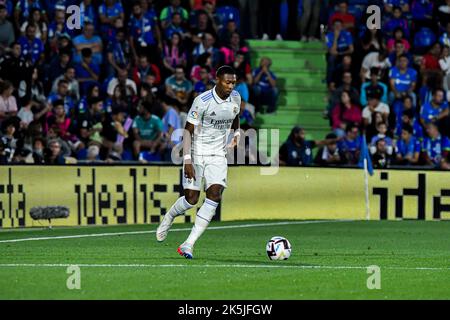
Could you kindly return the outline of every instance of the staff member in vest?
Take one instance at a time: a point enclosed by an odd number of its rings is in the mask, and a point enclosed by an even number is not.
[[[336,144],[340,139],[329,139],[317,141],[311,140],[306,140],[304,128],[297,126],[292,129],[290,134],[287,140],[281,147],[279,153],[279,164],[282,166],[307,166],[313,164],[313,155],[312,151],[314,148]]]

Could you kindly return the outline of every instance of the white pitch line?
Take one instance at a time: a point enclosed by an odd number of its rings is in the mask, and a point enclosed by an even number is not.
[[[62,239],[89,238],[87,237],[103,237],[125,235],[134,235],[149,234],[156,233],[156,230],[152,230],[150,231],[137,231],[109,233],[103,233],[85,234],[66,236],[43,237],[25,238],[2,240],[0,240],[0,243],[11,243],[31,241],[53,240]],[[209,227],[208,230],[218,230],[229,229],[246,228],[259,227],[274,226],[291,225],[306,224],[327,223],[346,222],[350,222],[354,220],[319,220],[317,221],[291,221],[272,223],[246,224],[225,226]],[[176,232],[189,231],[192,229],[190,228],[171,229],[170,232]]]
[[[66,268],[70,266],[77,266],[81,268],[251,268],[262,268],[285,269],[333,269],[337,270],[342,269],[359,269],[366,270],[368,266],[334,266],[312,265],[307,265],[303,266],[263,264],[257,265],[235,264],[208,264],[204,265],[186,264],[57,264],[44,263],[42,264],[28,264],[24,263],[22,264],[0,264],[0,268],[17,268],[21,267],[34,268]],[[399,267],[385,266],[387,267],[380,266],[381,269],[397,270],[444,271],[450,271],[450,267]]]

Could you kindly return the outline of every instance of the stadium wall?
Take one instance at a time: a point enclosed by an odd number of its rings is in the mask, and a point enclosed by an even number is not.
[[[41,167],[29,166],[0,166],[0,228],[49,226],[49,221],[33,221],[28,213],[32,207],[57,205],[69,207],[71,213],[69,218],[50,222],[54,226],[105,225],[158,223],[160,219],[182,192],[180,167],[166,166],[100,166],[96,167],[78,166]],[[365,219],[365,205],[363,171],[358,169],[298,168],[281,168],[275,176],[261,176],[259,167],[229,167],[229,187],[224,194],[216,219],[224,221],[255,219]],[[371,220],[390,219],[450,220],[450,172],[398,170],[376,171],[369,181],[370,189]],[[189,222],[194,220],[195,210],[191,210],[187,216],[177,218],[176,222]],[[203,193],[199,205],[204,201]]]

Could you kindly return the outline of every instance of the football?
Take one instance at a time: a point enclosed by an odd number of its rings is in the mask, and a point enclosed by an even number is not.
[[[291,253],[291,245],[289,241],[285,238],[280,236],[275,236],[277,237],[273,237],[267,242],[266,249],[267,254],[270,260],[286,260],[290,257]]]

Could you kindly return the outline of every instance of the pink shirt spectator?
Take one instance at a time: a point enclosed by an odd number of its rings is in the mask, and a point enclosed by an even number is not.
[[[52,112],[48,112],[46,116],[46,120],[44,128],[44,132],[47,133],[50,128],[50,126],[56,126],[59,128],[60,132],[60,137],[64,140],[68,140],[66,141],[72,140],[72,136],[69,131],[69,130],[71,123],[71,119],[66,117],[62,123],[58,123]]]
[[[164,47],[164,57],[170,65],[174,68],[178,65],[183,63],[186,59],[186,55],[185,53],[180,51],[178,47],[173,46],[172,48],[168,48],[170,47],[166,45]]]
[[[362,113],[360,108],[356,105],[352,104],[350,108],[343,107],[340,103],[333,108],[332,113],[332,125],[333,129],[341,128],[342,123],[350,123],[361,124],[362,120]]]
[[[202,10],[204,9],[204,5],[203,4],[204,0],[194,0],[192,9],[195,10]],[[215,7],[216,1],[217,0],[209,0],[204,2],[208,2],[212,3]]]
[[[236,54],[238,50],[234,50],[231,48],[224,46],[220,48],[221,53],[223,54],[224,62],[225,64],[230,65],[234,62],[235,58],[235,54]],[[239,48],[239,51],[243,51],[241,52],[246,53],[250,50],[246,47],[243,47]]]
[[[388,40],[387,44],[387,48],[389,53],[393,52],[395,50],[395,46],[396,40],[393,38],[392,38]],[[410,46],[409,42],[405,39],[401,39],[402,42],[404,46],[405,50],[405,52],[408,52],[410,48]]]

